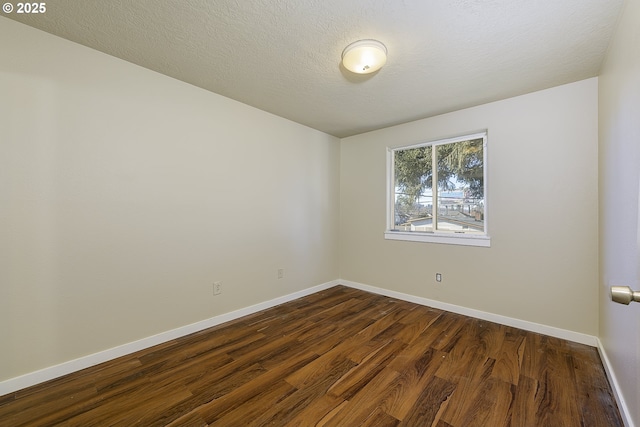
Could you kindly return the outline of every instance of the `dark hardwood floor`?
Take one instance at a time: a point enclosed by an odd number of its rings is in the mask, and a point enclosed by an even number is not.
[[[347,426],[520,427],[623,426],[596,349],[590,347],[340,286],[79,372],[52,381],[0,397],[0,425],[5,426],[304,426]]]

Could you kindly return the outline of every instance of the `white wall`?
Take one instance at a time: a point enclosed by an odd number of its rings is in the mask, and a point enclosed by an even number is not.
[[[339,140],[325,134],[0,17],[0,255],[0,381],[330,281],[338,277],[339,165]],[[223,280],[223,295],[212,297],[212,281]],[[285,279],[277,280],[277,268],[285,268]]]
[[[394,291],[593,336],[597,335],[598,319],[597,282],[598,273],[597,82],[596,78],[343,139],[341,145],[341,278]],[[386,148],[453,136],[484,129],[488,130],[488,216],[491,248],[483,248],[384,240],[385,218]],[[443,283],[435,283],[435,272],[443,273]]]
[[[640,0],[627,0],[615,37],[610,46],[599,82],[600,184],[600,252],[601,256],[600,273],[600,338],[618,383],[618,388],[626,404],[626,409],[634,424],[640,426],[640,303],[627,306],[615,304],[609,299],[609,285],[624,285],[640,290],[640,220],[639,216],[640,164]]]

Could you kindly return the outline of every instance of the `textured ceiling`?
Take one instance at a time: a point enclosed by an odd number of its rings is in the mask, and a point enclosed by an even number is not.
[[[3,14],[10,18],[131,62],[336,136],[342,137],[597,76],[624,0],[152,0],[52,0],[47,2],[47,13],[36,15]],[[347,44],[362,38],[379,39],[389,50],[387,65],[377,73],[364,76],[353,75],[340,67],[341,52]]]

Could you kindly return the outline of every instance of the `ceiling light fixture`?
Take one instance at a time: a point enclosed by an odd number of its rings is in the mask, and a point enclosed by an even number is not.
[[[352,72],[360,74],[366,74],[375,72],[385,65],[387,58],[387,50],[384,44],[378,41],[369,39],[365,40],[360,40],[350,44],[345,48],[342,54],[342,61],[345,68]]]

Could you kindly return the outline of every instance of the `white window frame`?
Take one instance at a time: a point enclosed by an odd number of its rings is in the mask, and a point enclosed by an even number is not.
[[[387,148],[387,207],[386,230],[383,237],[388,240],[396,240],[461,245],[483,247],[490,247],[491,241],[488,230],[488,214],[487,169],[487,130],[479,132],[472,133],[450,138],[429,141],[411,145]],[[394,230],[395,224],[395,176],[394,153],[398,151],[430,146],[435,146],[471,140],[483,138],[483,168],[484,190],[484,234],[468,234],[441,230],[427,231],[400,231]],[[435,178],[437,183],[437,170]]]

